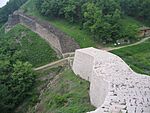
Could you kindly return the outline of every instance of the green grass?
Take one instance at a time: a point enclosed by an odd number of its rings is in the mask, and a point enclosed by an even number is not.
[[[20,105],[16,111],[16,113],[37,113],[35,112],[42,113],[84,113],[96,109],[90,104],[89,95],[89,82],[83,80],[77,76],[69,69],[67,69],[63,67],[56,67],[58,68],[49,69],[38,72],[36,73],[38,74],[36,82],[36,86],[34,86],[34,88],[33,92],[31,92],[32,95]],[[42,90],[45,89],[43,95],[42,94],[40,101],[38,97],[41,90]],[[39,104],[36,110],[35,109],[34,105],[35,106],[38,101]],[[51,80],[51,85],[49,85],[49,88],[46,87],[48,83],[50,83]],[[58,73],[60,75],[57,77]]]
[[[134,26],[140,27],[144,25],[144,24],[139,21],[136,20],[128,16],[123,16],[123,20],[122,18],[121,23],[125,26],[136,25]]]
[[[41,100],[42,100],[39,107],[40,112],[47,113],[49,112],[54,113],[84,113],[88,111],[94,110],[94,108],[90,103],[88,89],[89,91],[89,83],[84,80],[83,80],[78,77],[69,69],[68,69],[64,71],[59,75],[59,79],[58,77],[50,86],[49,89],[45,91],[43,95]]]
[[[38,35],[27,28],[21,25],[16,25],[15,27],[5,34],[3,33],[0,34],[1,37],[5,37],[7,39],[12,39],[12,47],[16,47],[19,51],[21,51],[22,56],[26,59],[23,60],[30,62],[34,67],[38,67],[39,66],[44,65],[53,61],[57,59],[56,54],[46,41],[43,39]]]
[[[129,47],[127,47],[120,49],[111,51],[112,53],[116,53],[115,54],[120,56],[132,69],[139,73],[150,75],[150,40],[148,40],[140,44]]]
[[[62,20],[58,19],[54,19],[52,20],[51,18],[50,22],[55,26],[61,30],[66,33],[70,36],[75,39],[76,43],[77,41],[78,43],[79,44],[81,48],[90,47],[96,47],[96,42],[93,41],[91,34],[88,33],[84,30],[80,29],[80,26],[77,24],[72,24],[66,21],[61,19]]]

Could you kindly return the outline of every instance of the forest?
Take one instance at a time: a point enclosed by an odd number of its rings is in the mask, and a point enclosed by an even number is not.
[[[21,55],[21,51],[17,50],[13,43],[12,45],[12,40],[8,38],[4,38],[4,36],[2,35],[4,31],[2,29],[4,28],[1,28],[0,31],[0,90],[0,108],[1,112],[6,113],[12,112],[17,105],[28,95],[29,95],[28,92],[30,90],[34,83],[35,75],[33,71],[32,70],[32,66],[31,64],[27,62],[23,62],[23,56]],[[11,14],[16,10],[24,3],[27,1],[25,0],[10,0],[5,6],[0,9],[0,24],[2,25],[7,21],[9,14]]]

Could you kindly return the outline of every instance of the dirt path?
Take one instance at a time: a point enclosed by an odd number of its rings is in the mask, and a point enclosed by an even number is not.
[[[58,60],[54,62],[52,62],[46,65],[38,67],[39,68],[34,68],[35,71],[43,70],[43,69],[56,67],[61,66],[62,66],[69,63],[69,61],[73,59],[75,57],[68,57],[66,58],[65,58]]]
[[[141,40],[135,43],[123,46],[117,47],[112,47],[100,48],[103,50],[109,51],[123,48],[135,45],[137,45],[144,42],[145,41],[149,39],[150,39],[150,37],[145,37],[147,38],[144,38]]]
[[[74,58],[74,54],[76,53],[70,52],[72,53],[67,53],[65,56],[64,54],[65,58],[59,60],[48,64],[34,69],[36,71],[43,70],[43,69],[55,67],[64,65],[70,62],[70,60]],[[111,51],[112,50],[121,49],[122,48],[131,46],[140,44],[141,43],[142,43],[147,40],[150,39],[150,37],[147,37],[137,42],[132,44],[119,47],[113,47],[101,48],[101,50]]]

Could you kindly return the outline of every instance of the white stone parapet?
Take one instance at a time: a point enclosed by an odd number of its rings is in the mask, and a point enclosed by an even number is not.
[[[97,109],[88,113],[150,113],[150,77],[145,75],[139,74],[135,72],[119,57],[109,52],[104,51],[93,48],[87,48],[83,49],[80,49],[76,50],[73,65],[73,70],[75,74],[80,76],[82,78],[89,81],[90,83],[90,96],[91,104],[95,106]]]

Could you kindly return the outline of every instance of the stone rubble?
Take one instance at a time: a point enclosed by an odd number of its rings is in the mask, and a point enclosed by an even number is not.
[[[119,57],[111,53],[93,48],[84,48],[86,49],[82,49],[76,50],[73,65],[73,70],[75,74],[90,82],[90,98],[92,105],[93,105],[98,108],[94,111],[88,112],[89,113],[150,113],[150,77],[145,75],[139,74],[135,72]]]

